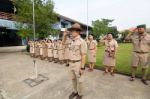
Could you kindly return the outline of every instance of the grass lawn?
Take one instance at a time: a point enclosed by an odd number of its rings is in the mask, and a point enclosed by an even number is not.
[[[117,62],[115,72],[123,74],[130,75],[131,73],[131,65],[130,67],[131,62],[132,48],[132,44],[126,43],[123,43],[119,44],[117,56]],[[97,53],[97,57],[96,68],[103,69],[104,69],[104,67],[102,63],[104,54],[104,46],[100,45],[102,46],[98,47]],[[141,68],[140,65],[137,71],[137,77],[141,77]],[[150,68],[149,70],[148,79],[150,79]]]

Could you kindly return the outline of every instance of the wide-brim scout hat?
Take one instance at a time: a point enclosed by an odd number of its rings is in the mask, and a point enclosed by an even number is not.
[[[83,30],[80,25],[81,24],[76,23],[72,25],[71,28],[68,28],[68,31],[72,31],[75,30],[80,32],[83,31]]]

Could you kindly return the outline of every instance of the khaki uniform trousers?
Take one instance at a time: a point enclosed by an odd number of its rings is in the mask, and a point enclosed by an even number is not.
[[[72,81],[73,86],[74,90],[74,92],[78,92],[79,95],[83,95],[83,79],[84,81],[83,76],[85,75],[82,74],[81,76],[79,72],[80,71],[80,67],[81,63],[79,60],[79,62],[75,62],[75,63],[70,62],[70,69]]]

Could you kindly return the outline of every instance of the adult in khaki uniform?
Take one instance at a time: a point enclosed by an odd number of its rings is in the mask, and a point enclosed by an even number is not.
[[[94,70],[94,66],[96,61],[96,56],[97,46],[97,42],[98,41],[94,40],[94,35],[90,34],[88,38],[87,44],[88,46],[88,55],[87,53],[88,57],[89,67],[89,71],[93,71]]]
[[[146,25],[140,25],[135,29],[131,29],[129,34],[127,35],[126,40],[132,40],[133,44],[133,48],[132,61],[132,75],[130,79],[130,81],[134,81],[135,77],[135,73],[137,69],[137,66],[140,64],[142,67],[142,72],[143,74],[142,79],[141,81],[146,85],[148,85],[148,83],[146,79],[146,78],[148,71],[149,63],[150,59],[149,61],[150,53],[149,55],[150,49],[150,34],[146,33]]]
[[[40,46],[39,48],[40,44],[40,41],[37,41],[37,58],[41,57],[40,56]]]
[[[82,93],[83,87],[82,89],[83,85],[83,72],[86,58],[87,46],[86,42],[80,37],[80,34],[82,30],[79,24],[78,23],[74,23],[76,24],[72,25],[72,27],[68,29],[71,32],[72,36],[72,41],[70,47],[70,53],[69,51],[70,57],[70,65],[72,80],[74,91],[70,94],[69,99],[74,99],[72,98],[76,97],[76,99],[82,99],[83,91]],[[67,38],[67,31],[65,31],[64,34],[63,42],[65,43],[65,42]]]
[[[48,40],[45,40],[45,48],[46,46],[45,52],[45,56],[48,61]]]
[[[42,59],[46,59],[47,53],[46,54],[47,49],[46,42],[47,41],[43,40],[42,47],[43,55]]]
[[[30,56],[33,57],[34,55],[34,45],[33,41],[29,41],[30,50],[29,53],[30,51]]]
[[[48,58],[49,62],[52,62],[53,55],[53,51],[52,47],[53,49],[52,45],[52,41],[50,40],[48,40],[48,45],[47,43],[48,49]]]
[[[30,46],[31,46],[30,51],[31,53],[31,57],[34,57],[35,55],[35,45],[34,41],[31,41]]]
[[[37,58],[37,41],[35,41],[35,42],[34,46],[35,44],[34,51],[34,57]]]
[[[43,47],[42,49],[43,45],[42,47],[43,43],[43,41],[41,40],[39,44],[40,54],[40,58],[42,61],[43,57]]]
[[[105,66],[105,70],[104,74],[107,74],[110,70],[110,73],[113,77],[114,75],[114,70],[116,63],[116,59],[117,49],[118,45],[116,40],[114,39],[113,38],[112,34],[110,33],[108,33],[107,36],[106,36],[101,40],[99,41],[105,45],[105,50],[103,64]]]
[[[66,63],[66,66],[69,66],[69,58],[70,58],[69,54],[70,50],[70,46],[71,42],[69,37],[67,35],[66,41],[67,42],[63,43],[64,49],[64,59]]]
[[[58,39],[58,56],[60,64],[63,64],[64,56],[64,47],[62,43],[62,42],[61,38],[59,41]]]
[[[54,63],[57,63],[58,61],[58,44],[57,40],[55,40],[53,46],[53,53],[54,59]]]

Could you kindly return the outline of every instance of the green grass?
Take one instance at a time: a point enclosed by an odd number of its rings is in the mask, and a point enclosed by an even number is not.
[[[123,43],[119,44],[118,50],[117,57],[115,72],[123,74],[130,75],[131,73],[131,64],[130,66],[131,62],[132,48],[132,44],[126,43],[121,44]],[[102,46],[98,47],[97,53],[97,57],[96,68],[103,69],[104,69],[104,67],[102,63],[103,62],[104,50],[104,46],[100,45]],[[141,77],[142,73],[141,72],[141,68],[140,65],[137,71],[137,77]],[[150,79],[150,68],[149,70],[148,79]]]

